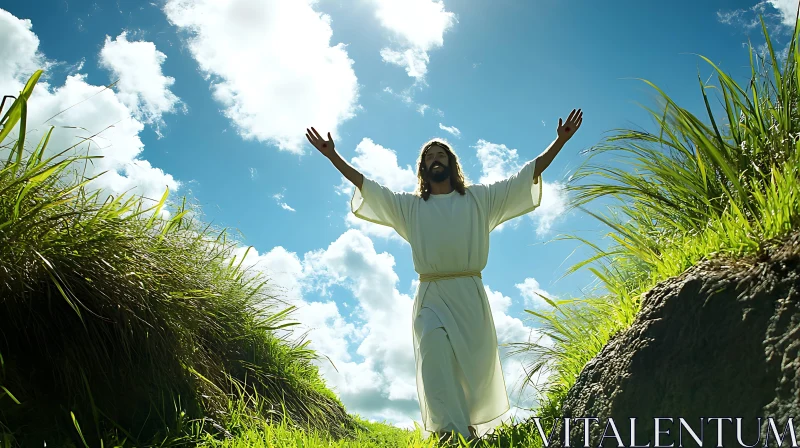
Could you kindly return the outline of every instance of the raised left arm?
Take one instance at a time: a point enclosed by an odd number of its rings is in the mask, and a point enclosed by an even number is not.
[[[551,163],[567,141],[571,138],[581,125],[582,121],[582,109],[573,109],[565,124],[560,117],[557,132],[557,137],[544,152],[539,155],[535,160],[534,179],[537,179],[542,173]]]

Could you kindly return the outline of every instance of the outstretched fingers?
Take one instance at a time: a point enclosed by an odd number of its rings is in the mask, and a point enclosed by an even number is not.
[[[574,109],[572,113],[571,112],[570,117],[568,121],[574,124],[576,124],[577,123],[579,119],[581,119],[583,114],[581,109],[577,109],[577,110]]]
[[[567,119],[568,124],[569,123],[572,123],[574,118],[576,114],[576,109],[573,109],[570,113]]]
[[[581,110],[579,109],[577,114],[574,119],[574,124],[576,128],[576,129],[580,126],[582,122],[583,114]]]
[[[307,131],[306,134],[307,139],[314,145],[316,146],[316,141],[317,139],[309,128],[307,128],[306,131]]]

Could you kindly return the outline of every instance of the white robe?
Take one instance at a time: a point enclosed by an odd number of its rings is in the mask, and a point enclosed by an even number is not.
[[[448,194],[430,195],[428,202],[413,193],[395,192],[365,177],[361,189],[356,188],[351,201],[351,209],[355,216],[371,222],[391,227],[410,244],[415,270],[418,274],[483,270],[487,263],[489,248],[489,233],[499,224],[532,211],[540,205],[542,189],[541,177],[533,180],[535,161],[529,161],[519,172],[504,180],[489,184],[469,185],[464,196],[455,191]],[[441,416],[431,416],[422,383],[434,380],[445,388],[460,384],[463,388],[470,425],[474,426],[492,421],[510,409],[508,397],[499,356],[497,337],[488,299],[481,278],[474,276],[419,283],[415,298],[411,322],[413,328],[418,394],[423,424],[427,431],[439,430],[434,423],[441,421]],[[461,378],[422,378],[419,342],[422,335],[437,327],[444,327],[452,347]]]

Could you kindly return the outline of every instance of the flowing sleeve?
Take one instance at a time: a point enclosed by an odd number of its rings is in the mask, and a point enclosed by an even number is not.
[[[415,195],[403,192],[395,192],[364,176],[361,189],[355,188],[351,201],[351,210],[356,217],[374,223],[392,228],[408,242],[408,219],[411,201]]]
[[[519,172],[506,179],[487,185],[486,192],[488,223],[488,228],[490,232],[499,225],[506,221],[528,213],[539,207],[541,202],[542,188],[541,174],[534,180],[535,164],[535,159],[525,164]]]

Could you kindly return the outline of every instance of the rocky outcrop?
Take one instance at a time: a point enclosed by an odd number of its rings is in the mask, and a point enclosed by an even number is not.
[[[615,335],[595,358],[586,365],[564,402],[562,416],[576,418],[597,417],[590,425],[590,447],[638,446],[713,447],[764,446],[769,431],[769,446],[793,446],[787,422],[790,417],[796,438],[800,443],[800,234],[796,233],[745,259],[704,261],[679,276],[663,282],[643,296],[641,310],[632,327]],[[584,446],[584,420],[570,422],[570,445],[565,445],[562,419],[559,439],[549,446]],[[783,434],[783,443],[778,445],[768,423],[768,417],[773,418],[778,434]],[[680,417],[702,439],[701,446],[680,422]],[[737,439],[737,418],[741,420],[741,441]],[[722,442],[718,444],[718,423],[722,424]],[[655,434],[657,421],[661,432],[657,445]],[[623,445],[614,437],[616,427]],[[636,418],[633,431],[630,418]]]

